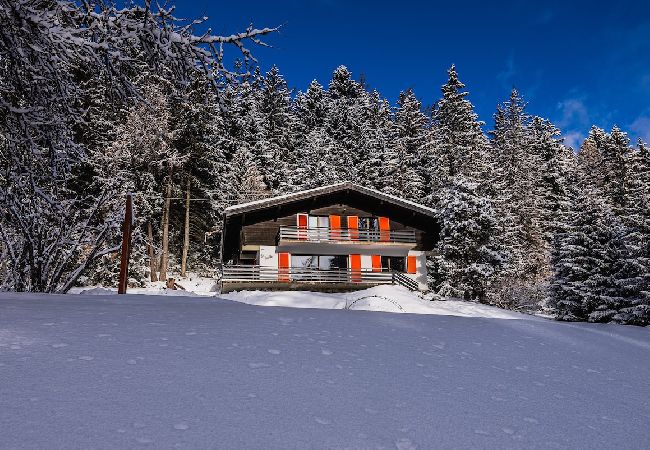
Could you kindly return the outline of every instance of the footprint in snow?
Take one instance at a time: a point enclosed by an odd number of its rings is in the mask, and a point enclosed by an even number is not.
[[[252,369],[256,369],[270,367],[268,364],[262,363],[249,363],[248,366]]]
[[[315,417],[314,420],[318,423],[322,425],[329,425],[331,422],[329,420],[317,417]]]
[[[78,358],[79,360],[90,361],[94,360],[94,357],[90,356],[79,356]]]
[[[183,431],[188,429],[189,427],[190,426],[185,423],[177,423],[179,424],[175,424],[174,427],[175,430],[179,430]]]
[[[513,435],[515,431],[513,429],[509,428],[505,427],[507,428],[502,428],[502,430],[505,434],[512,435]]]
[[[330,350],[326,349],[322,349],[321,353],[323,354],[321,355],[325,355],[328,356],[333,354],[334,353]]]
[[[282,352],[280,350],[274,349],[268,349],[269,354],[278,355]]]
[[[52,344],[52,347],[55,348],[60,348],[68,346],[68,344],[62,343],[55,343],[57,344]]]
[[[523,420],[528,423],[535,424],[539,423],[539,421],[537,419],[528,417],[525,417]]]
[[[134,359],[130,359],[125,362],[130,365],[134,365],[138,362]]]
[[[153,443],[153,440],[148,438],[142,437],[138,438],[135,440],[140,444],[144,445],[148,445]]]
[[[396,446],[398,450],[413,450],[417,448],[417,447],[410,439],[406,438],[402,438],[397,441],[396,440],[395,446]]]

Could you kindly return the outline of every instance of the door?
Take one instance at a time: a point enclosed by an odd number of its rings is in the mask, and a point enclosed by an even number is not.
[[[349,257],[350,277],[351,282],[361,282],[361,254],[351,254]]]

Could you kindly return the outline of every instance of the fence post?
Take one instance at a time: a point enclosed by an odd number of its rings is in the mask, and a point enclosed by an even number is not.
[[[122,242],[120,266],[120,271],[118,289],[118,294],[125,294],[127,289],[128,275],[128,266],[130,257],[133,214],[132,195],[127,193],[126,200],[126,206],[122,234]]]

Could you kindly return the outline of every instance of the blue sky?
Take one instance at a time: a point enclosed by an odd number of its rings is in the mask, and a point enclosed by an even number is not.
[[[450,2],[402,0],[396,1],[292,0],[229,2],[201,0],[177,0],[177,15],[185,17],[207,16],[215,33],[230,33],[241,30],[251,22],[257,27],[282,25],[281,31],[267,40],[274,48],[254,50],[262,70],[276,64],[292,87],[304,90],[313,78],[326,85],[337,65],[346,65],[357,78],[363,72],[369,86],[377,89],[394,103],[400,91],[411,87],[426,106],[440,97],[440,85],[445,82],[447,68],[454,62],[480,117],[490,130],[496,104],[506,99],[512,86],[519,88],[529,103],[529,112],[549,118],[561,128],[568,144],[575,146],[586,134],[592,124],[609,129],[615,124],[628,131],[634,140],[639,136],[650,142],[650,0],[584,1],[476,1]]]

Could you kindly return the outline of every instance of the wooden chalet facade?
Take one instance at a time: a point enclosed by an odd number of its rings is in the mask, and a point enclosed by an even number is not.
[[[245,289],[305,290],[340,291],[360,289],[375,285],[398,283],[413,289],[426,290],[426,254],[435,248],[440,228],[433,209],[348,182],[232,206],[224,211],[221,249],[222,261],[222,292]]]

